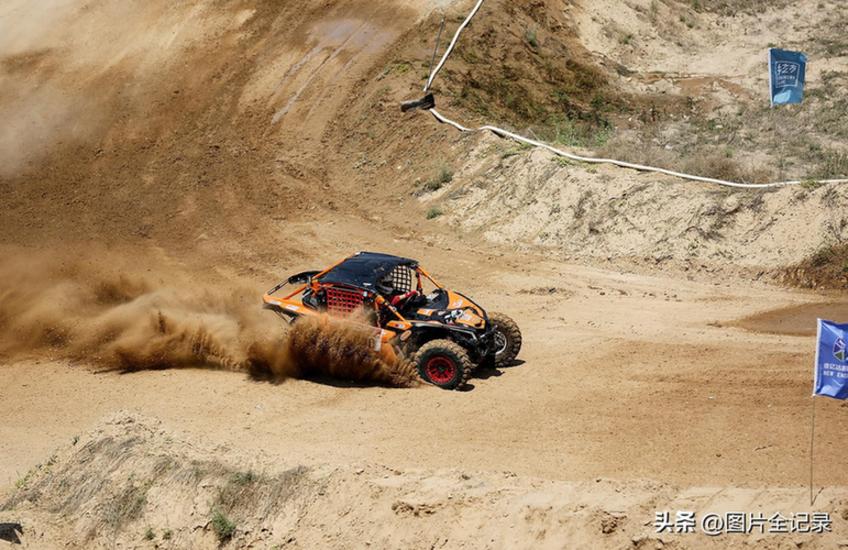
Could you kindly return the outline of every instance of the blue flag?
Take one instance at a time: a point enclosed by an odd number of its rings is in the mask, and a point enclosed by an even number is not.
[[[806,71],[807,58],[803,53],[771,48],[769,52],[770,78],[770,91],[772,106],[786,104],[800,104],[803,100]]]
[[[814,386],[813,394],[840,399],[848,399],[848,349],[845,344],[848,340],[848,324],[837,324],[829,321],[818,319],[816,360]]]

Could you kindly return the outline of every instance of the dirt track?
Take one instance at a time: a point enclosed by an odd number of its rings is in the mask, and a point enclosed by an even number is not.
[[[421,256],[451,283],[470,281],[466,288],[492,308],[511,308],[527,336],[522,364],[488,377],[473,379],[469,392],[446,392],[427,387],[404,390],[291,380],[278,385],[253,381],[239,373],[187,369],[120,374],[91,372],[83,366],[47,360],[14,362],[3,366],[2,427],[4,482],[13,483],[37,464],[120,408],[161,419],[163,428],[233,456],[244,468],[267,469],[276,464],[378,464],[414,471],[512,472],[521,476],[579,483],[596,479],[613,479],[628,508],[649,497],[658,509],[673,503],[632,480],[653,480],[681,488],[723,487],[730,508],[748,498],[732,491],[751,489],[769,496],[755,506],[769,508],[782,490],[788,506],[806,510],[810,358],[808,337],[759,334],[722,326],[769,306],[813,301],[816,297],[762,288],[751,290],[570,266],[511,255],[506,262],[537,261],[533,270],[495,265],[470,253],[458,266],[439,252],[423,251]],[[823,492],[820,505],[838,511],[846,479],[842,471],[845,407],[835,402],[819,402],[817,460]],[[643,520],[649,522],[651,511],[639,508]]]
[[[803,325],[816,312],[844,311],[842,297],[782,289],[749,279],[759,268],[776,268],[784,251],[777,245],[766,254],[750,232],[766,232],[788,203],[815,211],[825,198],[837,205],[813,228],[804,216],[782,221],[780,238],[791,238],[795,256],[841,234],[841,195],[826,188],[801,195],[731,208],[735,221],[701,253],[688,226],[722,227],[724,211],[712,210],[713,188],[691,187],[697,216],[666,217],[667,233],[640,240],[667,182],[610,170],[589,176],[579,168],[558,165],[550,178],[550,161],[435,126],[425,114],[400,116],[396,102],[416,94],[431,51],[426,39],[440,19],[430,11],[445,2],[399,2],[377,8],[368,3],[277,4],[244,0],[185,7],[104,5],[88,13],[69,5],[52,20],[31,20],[40,32],[0,33],[0,111],[14,121],[0,135],[3,267],[46,254],[58,257],[57,284],[74,278],[72,258],[94,271],[143,279],[150,289],[203,300],[203,294],[253,312],[248,296],[255,295],[257,318],[276,332],[278,320],[258,311],[260,293],[286,274],[321,266],[357,250],[378,250],[418,258],[440,281],[516,318],[525,337],[520,365],[474,377],[466,392],[357,386],[340,381],[287,380],[276,385],[221,368],[185,368],[121,374],[103,369],[98,357],[66,353],[67,341],[44,339],[59,327],[73,335],[76,328],[50,319],[74,300],[23,308],[37,344],[9,347],[17,332],[0,341],[0,503],[37,464],[47,464],[58,447],[73,467],[71,443],[120,409],[160,421],[165,434],[150,440],[166,456],[170,435],[207,449],[239,467],[273,470],[277,465],[340,468],[346,506],[356,509],[363,488],[344,485],[356,463],[378,478],[384,468],[396,470],[415,495],[435,486],[446,495],[453,490],[444,470],[483,475],[492,494],[555,496],[574,491],[544,522],[549,533],[522,532],[540,544],[598,544],[594,515],[586,532],[552,527],[563,512],[591,501],[593,514],[627,508],[630,520],[614,544],[640,546],[656,510],[686,505],[689,495],[706,511],[719,493],[731,496],[716,507],[753,506],[772,512],[806,511],[812,342]],[[844,472],[845,404],[819,401],[817,451],[821,509],[840,514],[848,510],[848,473]],[[614,179],[644,207],[636,223],[604,220],[601,197],[585,227],[545,206],[558,200],[577,212],[582,199],[546,191],[583,176],[595,186]],[[481,537],[503,536],[479,526],[516,512],[499,495],[477,500],[469,494],[464,526]],[[422,181],[444,164],[468,165],[441,194],[420,194]],[[13,28],[26,2],[13,2],[0,13],[0,30]],[[0,329],[16,325],[7,317],[16,289],[0,289]],[[106,29],[121,48],[101,48],[80,37]],[[319,519],[298,534],[304,546],[321,543]],[[674,261],[644,263],[669,239]],[[129,546],[143,546],[140,520],[122,535]],[[517,209],[505,183],[514,176],[526,197]],[[443,219],[425,220],[426,209],[439,203],[453,207]],[[838,521],[823,545],[848,537],[844,519]],[[357,513],[353,531],[373,532],[366,515]],[[413,516],[398,519],[397,532],[415,532]],[[51,536],[79,532],[56,520]],[[515,484],[492,481],[504,471],[519,475]],[[539,242],[534,223],[558,233]],[[26,508],[27,517],[52,522],[44,511]],[[468,6],[448,6],[449,22]],[[239,316],[226,324],[241,331],[247,322]],[[472,169],[482,155],[490,173]],[[596,495],[590,487],[598,479],[609,480]],[[744,274],[729,258],[746,258]],[[610,223],[599,237],[594,219]],[[476,546],[472,535],[453,545]],[[431,538],[412,538],[409,544],[431,544]],[[461,78],[447,74],[446,90]],[[359,541],[334,539],[339,548]],[[687,538],[666,541],[687,548]]]
[[[302,455],[321,462],[350,459],[393,463],[405,467],[449,467],[453,462],[472,469],[503,469],[531,475],[570,480],[595,477],[662,479],[681,484],[804,484],[809,411],[810,337],[759,334],[730,326],[739,319],[771,307],[815,301],[815,296],[762,288],[739,290],[730,285],[714,285],[541,262],[532,269],[510,268],[507,263],[529,261],[534,257],[511,256],[497,266],[469,253],[458,266],[442,253],[423,251],[419,256],[450,284],[460,285],[492,309],[506,309],[515,315],[527,337],[521,365],[472,381],[473,390],[456,393],[435,391],[430,387],[406,390],[348,387],[293,380],[279,385],[251,381],[243,375],[202,370],[157,371],[128,374],[92,373],[79,366],[47,361],[3,366],[17,397],[5,416],[13,420],[28,410],[45,412],[37,422],[57,435],[41,443],[46,452],[117,407],[135,409],[164,418],[171,425],[232,445],[274,449],[291,461]],[[841,462],[839,441],[846,434],[838,419],[844,408],[835,403],[821,403],[821,469],[833,467],[834,485],[848,482],[836,466]],[[15,450],[4,467],[10,483],[43,458],[29,453],[33,441],[26,439],[30,418],[2,439]],[[84,395],[92,405],[71,414]],[[54,414],[53,407],[66,407],[67,413]]]

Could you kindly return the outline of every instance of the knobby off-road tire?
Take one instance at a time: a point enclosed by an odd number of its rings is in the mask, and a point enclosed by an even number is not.
[[[424,381],[444,389],[455,389],[463,386],[467,381],[473,367],[467,353],[461,346],[450,340],[440,339],[428,342],[419,349],[414,358],[419,375]]]
[[[489,315],[489,321],[494,325],[496,333],[495,337],[496,343],[496,349],[494,359],[494,364],[496,368],[506,367],[510,366],[512,362],[519,354],[522,344],[522,336],[519,328],[517,324],[514,320],[502,313],[494,312]]]

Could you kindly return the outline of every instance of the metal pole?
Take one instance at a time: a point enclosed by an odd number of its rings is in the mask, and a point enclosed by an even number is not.
[[[435,63],[436,57],[439,49],[441,36],[444,30],[445,26],[446,17],[447,16],[443,15],[435,46],[428,73],[428,78],[432,77],[432,73],[433,67]],[[429,85],[429,81],[427,86],[426,86],[424,92],[428,91]]]
[[[810,506],[814,505],[813,488],[814,460],[814,445],[815,423],[815,395],[812,398],[811,432],[810,447]]]
[[[782,153],[783,149],[781,138],[778,126],[776,106],[774,100],[773,76],[772,72],[773,62],[772,57],[773,55],[771,47],[768,51],[769,96],[770,102],[770,118],[772,126],[773,147],[772,150],[777,152],[778,156],[778,180],[782,181],[784,176],[784,161]]]

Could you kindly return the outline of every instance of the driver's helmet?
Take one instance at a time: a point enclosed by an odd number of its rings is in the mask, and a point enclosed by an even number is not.
[[[396,266],[393,270],[378,281],[377,286],[378,291],[386,296],[401,294],[414,290],[413,281],[413,276],[414,272],[407,266]]]
[[[385,296],[389,296],[398,291],[394,286],[394,282],[390,274],[377,282],[376,287],[380,294]]]

